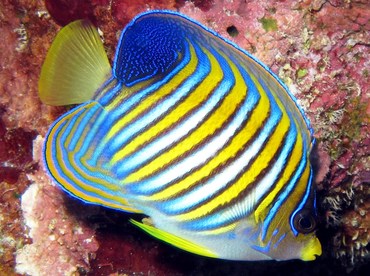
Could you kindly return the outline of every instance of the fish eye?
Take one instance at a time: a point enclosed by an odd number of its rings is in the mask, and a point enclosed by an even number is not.
[[[297,230],[299,232],[305,234],[309,233],[315,230],[316,226],[316,219],[314,215],[311,211],[307,209],[303,209],[295,215],[293,220],[294,226]]]

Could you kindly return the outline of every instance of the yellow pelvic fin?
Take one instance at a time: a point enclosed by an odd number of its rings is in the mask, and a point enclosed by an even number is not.
[[[86,102],[92,98],[97,90],[108,78],[111,72],[111,67],[98,33],[92,23],[86,20],[79,20],[73,22],[61,29],[52,44],[48,52],[41,71],[39,82],[39,95],[43,103],[51,105],[66,105]]]
[[[159,229],[152,226],[141,223],[136,221],[130,218],[130,222],[136,226],[140,228],[149,234],[157,238],[174,246],[189,252],[204,256],[210,257],[217,258],[217,255],[209,250],[203,247],[184,239],[165,231]]]

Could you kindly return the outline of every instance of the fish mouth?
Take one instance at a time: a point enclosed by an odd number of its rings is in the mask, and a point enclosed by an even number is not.
[[[314,260],[322,254],[322,249],[321,244],[317,237],[315,236],[314,238],[310,240],[308,244],[302,249],[302,254],[301,259],[304,261],[312,261]]]

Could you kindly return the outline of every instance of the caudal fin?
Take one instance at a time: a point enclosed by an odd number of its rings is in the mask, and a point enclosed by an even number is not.
[[[58,33],[49,50],[42,68],[39,81],[39,94],[40,98],[44,103],[55,106],[82,103],[91,99],[97,90],[107,79],[111,72],[111,67],[98,33],[92,23],[86,20],[79,20],[73,22],[66,26]]]

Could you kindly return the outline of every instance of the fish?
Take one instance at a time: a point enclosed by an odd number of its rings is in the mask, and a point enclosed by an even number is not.
[[[310,153],[315,142],[309,120],[285,84],[262,62],[232,42],[187,16],[174,11],[156,10],[138,14],[122,31],[111,67],[97,29],[88,20],[78,20],[62,28],[49,49],[42,67],[39,80],[39,96],[43,103],[56,106],[75,105],[71,109],[55,121],[46,134],[43,152],[44,165],[51,179],[68,194],[86,204],[93,204],[125,212],[141,214],[146,217],[142,221],[130,219],[131,223],[156,238],[188,252],[212,258],[247,261],[300,259],[306,261],[314,260],[322,251],[320,242],[315,234],[317,222],[316,189],[313,183],[313,171],[310,160]]]

